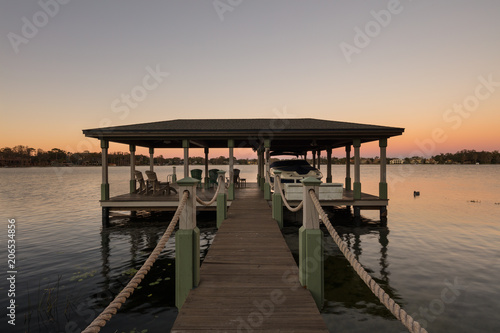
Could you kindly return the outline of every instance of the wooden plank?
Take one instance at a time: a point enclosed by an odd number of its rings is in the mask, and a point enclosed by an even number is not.
[[[298,281],[298,269],[291,253],[276,223],[271,217],[271,209],[258,188],[246,188],[237,192],[237,199],[233,201],[226,219],[217,233],[200,270],[200,285],[195,289],[191,290],[174,324],[172,332],[211,332],[215,331],[232,332],[282,332],[286,331],[303,332],[329,332],[309,291],[303,288]]]

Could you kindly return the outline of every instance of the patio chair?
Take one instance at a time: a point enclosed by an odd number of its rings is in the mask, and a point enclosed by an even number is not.
[[[234,169],[233,172],[233,184],[234,182],[235,186],[240,187],[240,176],[239,178],[240,173],[240,169]]]
[[[153,196],[154,195],[160,195],[162,194],[169,195],[172,190],[174,193],[178,193],[177,192],[174,188],[170,187],[170,183],[168,182],[160,182],[157,177],[156,172],[150,171],[145,171],[145,172],[148,178],[147,182],[149,186],[151,186]]]
[[[202,172],[204,172],[200,169],[194,169],[192,170],[191,171],[191,177],[195,179],[197,179],[201,182],[198,183],[198,187],[201,187],[202,176]]]
[[[135,190],[137,194],[147,194],[148,192],[147,184],[146,183],[143,177],[143,176],[142,172],[136,170],[135,173],[135,178],[138,184],[139,184],[139,188]]]
[[[209,186],[211,187],[216,185],[217,183],[218,185],[218,173],[216,173],[220,170],[216,169],[210,169],[209,172]]]

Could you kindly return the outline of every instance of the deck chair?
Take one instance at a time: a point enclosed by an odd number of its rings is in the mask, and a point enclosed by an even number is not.
[[[175,193],[178,193],[177,192],[174,188],[170,187],[170,183],[168,182],[160,182],[157,177],[156,172],[150,171],[145,171],[146,174],[148,178],[147,182],[149,186],[151,186],[153,196],[154,195],[170,195],[171,190]]]
[[[203,171],[200,169],[193,169],[192,171],[191,169],[191,174],[192,178],[197,179],[201,182],[198,183],[198,187],[201,187],[202,173]]]
[[[139,194],[147,194],[148,192],[148,188],[143,176],[142,172],[138,171],[135,171],[135,178],[137,182],[139,185],[139,189],[136,189],[136,193]]]
[[[235,186],[240,187],[240,176],[239,178],[240,173],[240,169],[234,169],[233,172],[233,184],[234,182]]]
[[[209,183],[210,187],[214,186],[218,184],[218,173],[216,173],[220,170],[216,169],[210,169],[209,172]]]

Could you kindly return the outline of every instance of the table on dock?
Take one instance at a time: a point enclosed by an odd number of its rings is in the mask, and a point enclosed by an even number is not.
[[[298,277],[298,268],[275,220],[271,217],[272,211],[259,188],[251,187],[238,190],[237,198],[233,202],[227,216],[217,233],[200,270],[200,282],[198,287],[191,290],[175,321],[172,332],[293,332],[329,332],[309,291],[300,285]]]

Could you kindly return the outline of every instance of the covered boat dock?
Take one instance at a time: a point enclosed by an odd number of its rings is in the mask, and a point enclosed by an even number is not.
[[[311,152],[314,166],[319,168],[322,152],[327,158],[325,183],[332,183],[331,161],[333,149],[344,149],[346,158],[346,168],[342,199],[322,201],[322,205],[353,207],[355,218],[359,218],[361,209],[379,209],[382,224],[386,222],[388,199],[386,171],[386,151],[388,138],[400,135],[404,132],[403,128],[305,118],[269,118],[267,119],[184,119],[83,130],[85,136],[101,140],[102,162],[101,205],[103,212],[103,226],[109,224],[109,214],[111,210],[126,211],[149,210],[175,210],[179,199],[177,195],[153,196],[139,194],[135,173],[135,155],[136,147],[145,147],[149,149],[150,159],[150,171],[154,171],[154,153],[160,149],[183,149],[184,160],[183,177],[189,177],[189,148],[203,148],[205,156],[204,189],[200,194],[205,192],[207,199],[213,193],[209,185],[209,153],[211,148],[227,148],[229,157],[229,185],[227,193],[227,205],[230,205],[236,194],[234,179],[234,148],[249,148],[256,152],[258,159],[256,185],[263,191],[264,199],[271,200],[271,187],[269,173],[269,156],[287,153],[306,156]],[[108,151],[110,142],[118,143],[127,145],[130,152],[130,192],[122,195],[110,197],[108,176]],[[363,143],[378,141],[380,149],[380,177],[378,194],[362,193],[360,166],[360,148]],[[351,178],[351,154],[352,150],[354,155],[354,179]],[[170,182],[175,184],[175,176]]]

